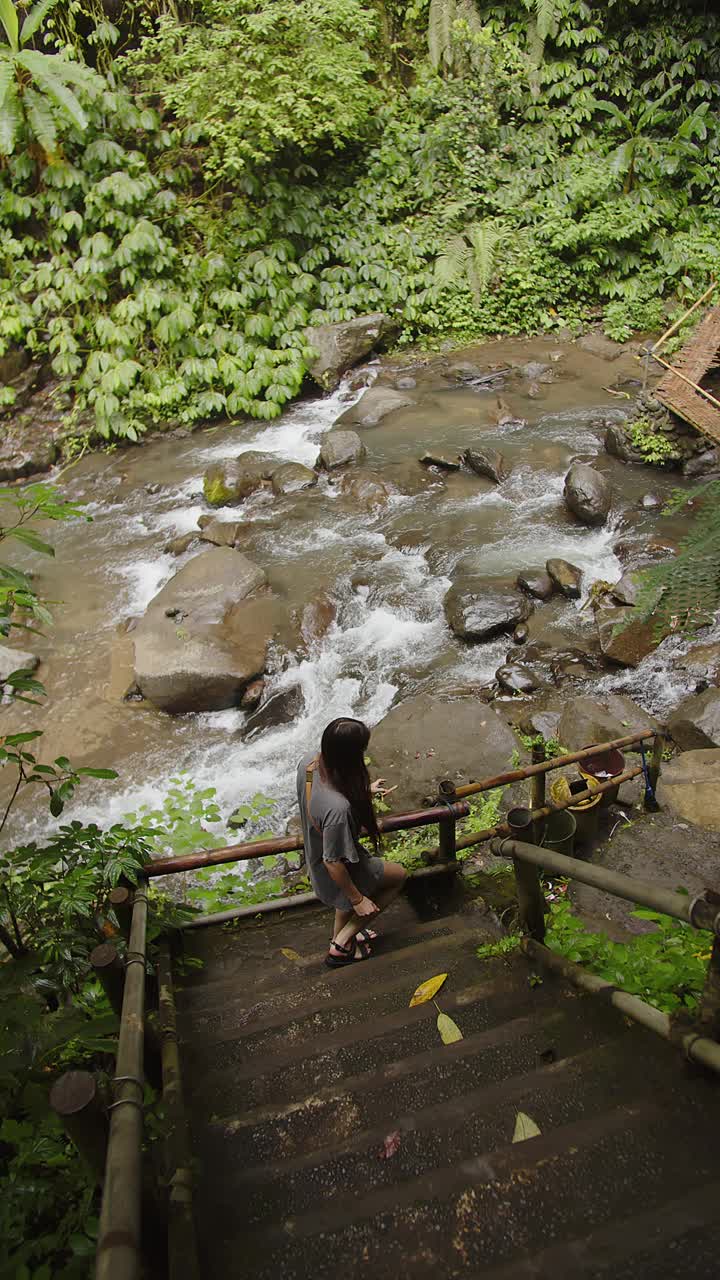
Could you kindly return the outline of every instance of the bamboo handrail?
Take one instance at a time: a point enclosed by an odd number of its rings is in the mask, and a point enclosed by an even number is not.
[[[252,859],[277,853],[297,851],[303,848],[302,835],[262,841],[248,842],[208,851],[201,851],[181,857],[172,857],[155,860],[144,868],[144,874],[153,877],[177,873],[225,863]],[[469,805],[463,802],[428,809],[386,816],[378,820],[378,827],[382,833],[406,830],[469,816]]]
[[[459,799],[497,787],[526,779],[582,760],[601,753],[630,746],[651,738],[655,737],[656,730],[648,730],[585,748],[579,751],[532,764],[526,767],[502,773],[488,779],[458,787],[455,793]]]
[[[143,1074],[146,940],[148,903],[146,886],[141,883],[135,891],[129,945],[126,960],[126,971],[113,1092],[115,1096],[110,1108],[110,1126],[96,1260],[96,1280],[139,1280],[141,1272],[141,1193],[144,1078]]]
[[[675,322],[660,336],[649,350],[647,354],[652,354],[660,347],[665,344],[668,340],[686,321],[711,295],[717,287],[717,281],[714,281],[709,287],[693,305]]]
[[[650,356],[682,381],[688,385],[718,409],[720,409],[720,401],[710,393],[697,383],[693,381],[674,366],[670,364],[661,357],[655,354],[651,350]]]
[[[496,856],[519,859],[563,877],[577,880],[592,887],[677,919],[697,929],[706,929],[720,935],[720,908],[702,897],[691,898],[686,895],[619,872],[547,849],[512,839],[494,840],[490,849]]]

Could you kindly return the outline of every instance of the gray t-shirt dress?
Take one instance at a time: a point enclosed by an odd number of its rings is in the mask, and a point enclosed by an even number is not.
[[[310,752],[299,762],[297,773],[297,790],[308,874],[314,891],[319,899],[326,905],[342,911],[352,911],[352,903],[327,873],[325,862],[344,861],[355,885],[363,895],[372,898],[382,884],[384,863],[382,858],[370,855],[358,840],[358,828],[347,799],[323,781],[318,768],[314,769],[310,807],[312,819],[320,830],[316,829],[307,812],[306,799],[306,770],[317,754]]]

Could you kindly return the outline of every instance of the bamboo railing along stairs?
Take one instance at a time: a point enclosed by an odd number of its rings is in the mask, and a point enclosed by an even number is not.
[[[351,1139],[346,1133],[344,1117],[347,1106],[362,1109],[362,1097],[375,1098],[371,1114],[395,1129],[395,1113],[403,1104],[403,1089],[415,1098],[425,1099],[425,1092],[413,1094],[413,1081],[431,1069],[436,1105],[413,1111],[411,1120],[400,1118],[393,1136],[434,1134],[431,1159],[440,1160],[436,1148],[442,1147],[444,1126],[462,1119],[461,1134],[453,1143],[468,1141],[475,1108],[483,1126],[480,1141],[490,1144],[499,1104],[531,1090],[537,1109],[548,1104],[555,1078],[577,1071],[582,1064],[616,1054],[624,1043],[625,1025],[620,1019],[609,1028],[600,1009],[606,1004],[616,1007],[627,1019],[678,1045],[687,1057],[711,1075],[720,1073],[720,895],[709,891],[691,901],[684,895],[515,839],[507,823],[458,839],[456,823],[468,814],[467,797],[525,779],[531,780],[532,821],[611,789],[643,772],[642,765],[626,769],[622,775],[560,804],[545,804],[545,780],[549,772],[603,751],[638,747],[654,738],[649,773],[650,790],[657,781],[663,747],[661,734],[636,734],[550,760],[535,757],[532,764],[459,788],[443,783],[438,804],[431,809],[384,817],[380,824],[384,832],[438,825],[440,842],[426,851],[426,864],[412,878],[431,887],[453,873],[457,850],[491,840],[491,851],[514,862],[524,950],[528,959],[562,979],[557,992],[551,977],[531,994],[519,968],[493,969],[493,982],[478,990],[476,960],[468,972],[474,984],[458,998],[469,1033],[461,1044],[422,1049],[430,1022],[415,1019],[423,1010],[398,1011],[396,988],[412,989],[415,964],[424,977],[448,955],[457,958],[459,976],[465,972],[461,945],[472,951],[482,932],[476,918],[446,914],[436,925],[412,923],[387,956],[379,953],[372,963],[372,983],[359,965],[333,978],[330,993],[318,975],[317,951],[306,961],[293,951],[298,967],[289,976],[275,975],[276,940],[266,938],[265,931],[279,928],[277,921],[295,920],[288,932],[311,937],[310,949],[322,945],[323,919],[310,906],[311,895],[302,895],[194,919],[183,933],[188,939],[202,937],[211,951],[222,938],[221,958],[196,985],[179,992],[184,1001],[181,1020],[190,1036],[190,1074],[199,1081],[188,1113],[183,1103],[176,1004],[170,942],[161,949],[159,968],[159,1009],[158,1022],[163,1094],[169,1127],[166,1143],[167,1192],[163,1208],[168,1228],[168,1273],[172,1280],[209,1280],[226,1273],[228,1264],[235,1275],[329,1276],[342,1270],[346,1278],[366,1273],[368,1259],[375,1276],[395,1275],[400,1264],[388,1242],[388,1224],[393,1213],[409,1214],[414,1226],[403,1247],[415,1259],[407,1271],[414,1276],[486,1275],[496,1277],[571,1275],[608,1278],[632,1273],[621,1269],[593,1270],[588,1259],[597,1255],[595,1236],[551,1247],[545,1242],[546,1216],[537,1209],[532,1220],[537,1230],[537,1243],[530,1247],[531,1228],[518,1225],[528,1209],[518,1202],[514,1227],[507,1238],[500,1233],[496,1241],[485,1220],[480,1232],[480,1202],[496,1184],[500,1167],[507,1169],[507,1198],[540,1196],[540,1183],[527,1175],[518,1182],[512,1171],[526,1167],[535,1150],[550,1182],[562,1174],[564,1160],[581,1159],[585,1142],[608,1141],[618,1121],[612,1110],[604,1128],[583,1117],[587,1098],[595,1091],[605,1097],[607,1078],[599,1071],[585,1083],[578,1104],[578,1118],[568,1130],[570,1145],[561,1146],[562,1129],[517,1147],[502,1147],[487,1161],[459,1163],[437,1173],[427,1172],[427,1151],[418,1170],[403,1169],[401,1159],[368,1165],[373,1178],[385,1183],[391,1174],[405,1179],[386,1190],[367,1191],[367,1178],[344,1199],[341,1192],[367,1159],[362,1136],[355,1141],[356,1157],[349,1174],[344,1151]],[[694,928],[710,930],[714,938],[701,1010],[696,1026],[679,1025],[638,998],[618,990],[549,950],[544,943],[545,907],[539,869],[565,876],[678,918]],[[146,868],[146,880],[135,889],[126,958],[113,1100],[110,1111],[96,1270],[97,1280],[135,1280],[160,1271],[143,1263],[142,1105],[144,1072],[150,1043],[145,1035],[147,880],[194,869],[301,849],[301,840],[288,836],[277,840],[251,842],[177,858],[156,860]],[[530,1052],[522,1047],[547,1026],[561,1027],[557,1037],[568,1036],[565,1055],[559,1062],[525,1074],[514,1074],[502,1055]],[[636,1029],[624,1056],[613,1060],[627,1065],[628,1082],[637,1075],[637,1089],[659,1068],[656,1052],[646,1043],[645,1033]],[[696,1220],[710,1192],[698,1189],[685,1199],[657,1213],[652,1230],[662,1233]],[[220,1125],[211,1114],[203,1121],[198,1109],[211,1103],[203,1096],[206,1083],[217,1076],[220,1102],[233,1098],[236,1090],[250,1106],[238,1118]],[[309,1177],[316,1201],[319,1174],[328,1176],[342,1158],[342,1188],[329,1193],[328,1210],[303,1208],[308,1190],[302,1180]],[[244,1147],[239,1166],[233,1163],[233,1140],[246,1142],[251,1140],[279,1153],[277,1161],[247,1169],[248,1157]],[[662,1059],[663,1080],[670,1077],[682,1111],[687,1096],[688,1124],[695,1123],[698,1106],[690,1085],[680,1087],[670,1060]],[[317,1119],[309,1133],[302,1128],[304,1111],[300,1101],[306,1071]],[[601,1164],[591,1162],[583,1195],[599,1195],[604,1178]],[[326,1056],[341,1083],[318,1092],[317,1073]],[[647,1120],[646,1107],[628,1103],[620,1108],[631,1130]],[[580,1001],[578,1018],[569,1016],[566,981],[592,996]],[[611,1216],[600,1232],[608,1259],[617,1253],[617,1237]],[[687,1173],[691,1183],[700,1178],[704,1189],[712,1173],[704,1155]],[[668,1122],[667,1133],[662,1125],[643,1132],[646,1143],[669,1141],[674,1124]],[[467,1090],[468,1070],[483,1086],[443,1102],[443,1088]],[[82,1149],[83,1116],[75,1114],[67,1130]],[[314,1026],[326,1023],[333,1031],[327,1042],[312,1038]],[[360,1240],[364,1241],[356,1272],[347,1251]],[[231,919],[240,923],[230,936],[212,928]],[[438,1223],[451,1201],[456,1207],[444,1233]],[[234,1208],[247,1204],[250,1221],[246,1231]],[[197,1181],[197,1149],[204,1153],[206,1175]],[[466,1209],[460,1222],[456,1204],[473,1204],[477,1198],[477,1215]],[[571,1214],[573,1193],[561,1195],[562,1211]],[[238,1270],[229,1261],[242,1245],[242,1267]],[[391,1069],[385,1065],[385,1053],[402,1055]],[[484,1077],[498,1058],[497,1077],[488,1082]],[[350,1089],[338,1113],[337,1090]],[[703,1268],[689,1265],[687,1272],[702,1280]],[[457,1201],[455,1188],[466,1183],[465,1200]],[[323,1109],[328,1109],[327,1131],[321,1139]],[[285,1028],[295,1008],[300,1011],[292,1024],[292,1034]],[[585,1049],[588,1037],[600,1039],[595,1049]],[[352,1091],[355,1077],[364,1084],[359,1095]],[[705,1099],[708,1086],[704,1083],[693,1086]],[[633,1275],[655,1277],[656,1271],[641,1269]],[[530,999],[542,1006],[536,1014],[527,1008]],[[301,1126],[294,1148],[291,1141],[293,1126]],[[201,1223],[199,1263],[196,1236],[197,1222]],[[662,1160],[651,1162],[656,1182]],[[384,1046],[379,1063],[374,1056],[376,1044]],[[565,1096],[561,1110],[564,1118],[570,1104]],[[227,960],[227,947],[241,948]],[[207,1031],[198,1038],[198,1018]],[[227,1071],[221,1077],[225,1055],[229,1054]],[[720,1164],[712,1170],[720,1185]],[[299,1217],[293,1216],[292,1205],[297,1201]],[[437,1093],[437,1081],[449,1080]],[[254,920],[243,927],[243,918],[252,916]],[[668,1279],[675,1271],[657,1272]],[[341,1123],[339,1147],[335,1128]],[[382,1240],[386,1252],[376,1254]],[[397,1235],[402,1237],[402,1215]],[[578,1187],[583,1179],[573,1175]],[[369,1023],[357,1023],[367,1015]],[[411,1161],[409,1137],[407,1160]],[[369,1142],[374,1131],[366,1130]],[[630,1141],[623,1129],[623,1142]],[[254,1167],[257,1155],[248,1161]]]

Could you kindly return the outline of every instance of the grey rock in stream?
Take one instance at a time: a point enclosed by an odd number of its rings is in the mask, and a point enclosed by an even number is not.
[[[532,611],[531,602],[505,585],[494,583],[492,579],[467,577],[463,575],[450,587],[444,598],[444,610],[448,624],[456,635],[468,642],[477,642],[488,639],[505,631],[512,631],[518,623],[525,621]]]
[[[638,465],[647,465],[642,452],[632,444],[624,426],[618,423],[610,423],[607,427],[604,444],[607,452],[625,462]]]
[[[610,510],[612,498],[611,490],[606,478],[589,465],[575,461],[565,477],[564,492],[564,499],[567,507],[581,522],[589,526],[598,526],[604,523]]]
[[[682,474],[688,478],[702,478],[717,474],[720,470],[720,450],[712,448],[704,451],[688,459],[682,466]]]
[[[657,797],[661,807],[671,815],[709,831],[720,832],[720,748],[688,750],[662,765]],[[707,861],[703,847],[697,844],[694,833],[687,832],[682,839],[677,839],[669,864],[675,876],[672,887],[676,887],[679,882],[692,893],[702,892],[707,885],[720,881],[720,857],[714,867]],[[679,855],[683,857],[697,853],[701,863],[701,882],[695,889],[684,877],[679,875],[676,860]]]
[[[638,571],[626,571],[616,584],[612,587],[611,594],[613,600],[620,605],[632,606],[636,605],[638,593]]]
[[[385,777],[389,784],[399,787],[392,797],[393,810],[399,811],[432,802],[436,797],[439,782],[448,778],[458,786],[470,781],[493,775],[509,768],[518,742],[500,714],[475,696],[467,695],[454,699],[440,695],[423,694],[406,700],[393,707],[373,730],[368,750],[374,774]]]
[[[0,482],[12,481],[47,472],[58,460],[60,450],[57,437],[59,430],[59,414],[35,416],[29,413],[19,414],[0,428]]]
[[[318,480],[317,473],[313,470],[297,462],[287,462],[282,464],[272,473],[271,482],[273,493],[278,496],[282,496],[306,490],[315,486]]]
[[[343,474],[337,486],[342,496],[363,510],[370,511],[387,505],[393,490],[380,476],[359,467]]]
[[[577,345],[584,351],[598,358],[612,363],[623,354],[623,346],[607,338],[602,333],[593,332],[582,336],[578,341]]]
[[[720,747],[720,689],[708,689],[702,693],[692,695],[684,700],[669,717],[668,726],[671,735],[677,746],[683,751],[687,751]]]
[[[197,539],[201,536],[198,530],[192,530],[184,534],[179,535],[169,540],[164,547],[164,552],[177,556],[184,554]]]
[[[39,665],[40,661],[39,657],[31,652],[17,649],[0,643],[0,683],[6,681],[11,674],[17,671],[34,672]]]
[[[691,677],[695,678],[701,685],[720,685],[720,642],[709,642],[711,643],[694,645],[684,654],[673,660],[673,668],[686,672]]]
[[[656,648],[660,641],[655,635],[655,622],[652,616],[647,623],[636,618],[633,607],[614,606],[607,600],[603,600],[595,607],[595,618],[601,651],[606,659],[623,666],[635,667]]]
[[[531,596],[542,601],[549,599],[556,589],[556,584],[547,572],[538,571],[534,573],[526,572],[518,575],[516,580],[519,588]]]
[[[390,319],[385,313],[371,313],[341,323],[309,327],[304,332],[305,338],[318,354],[309,367],[310,376],[325,390],[334,390],[339,384],[342,375],[372,351],[390,327]]]
[[[268,485],[274,472],[279,468],[279,462],[276,456],[252,450],[246,452],[231,460],[211,465],[205,472],[203,484],[204,495],[209,504],[216,507],[240,503],[262,487]]]
[[[425,453],[419,460],[421,464],[428,467],[433,467],[445,471],[456,471],[460,470],[460,461],[439,453]]]
[[[412,396],[385,386],[373,386],[364,392],[358,401],[338,418],[335,425],[370,427],[376,426],[388,415],[400,409],[414,405],[416,401]]]
[[[302,714],[305,706],[305,699],[301,684],[295,684],[270,696],[261,706],[248,717],[243,730],[243,737],[248,741],[256,738],[259,734],[292,722]]]
[[[555,585],[565,597],[573,600],[581,597],[582,570],[561,558],[551,558],[546,563],[546,569],[549,576]]]
[[[244,538],[248,526],[241,521],[226,521],[215,518],[204,524],[199,536],[201,540],[217,546],[234,547]]]
[[[609,695],[596,698],[582,695],[566,700],[557,728],[557,736],[561,743],[572,751],[580,750],[589,745],[619,739],[637,731],[660,729],[659,722],[631,699],[623,695]]]
[[[315,647],[323,639],[334,622],[337,615],[337,604],[326,592],[322,591],[305,604],[302,613],[300,628],[301,637],[308,647]]]
[[[263,593],[268,581],[263,570],[231,548],[214,548],[192,558],[153,599],[133,633],[135,679],[142,695],[162,710],[171,713],[214,711],[237,705],[247,685],[264,674],[269,644],[285,623],[285,612],[279,601]]]
[[[327,434],[324,439],[316,465],[329,471],[361,461],[366,456],[366,447],[355,431],[333,431]]]
[[[540,677],[527,665],[519,663],[509,663],[500,667],[495,673],[495,678],[502,689],[512,693],[529,693],[537,689],[542,682]]]
[[[503,454],[498,450],[488,447],[478,448],[474,447],[464,451],[462,458],[467,467],[477,474],[489,478],[499,485],[510,475],[510,468]]]

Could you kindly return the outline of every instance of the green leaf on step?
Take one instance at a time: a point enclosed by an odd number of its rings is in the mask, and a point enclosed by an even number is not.
[[[298,952],[290,948],[282,948],[281,953],[284,957],[296,963],[301,963],[302,959]]]
[[[454,1043],[463,1039],[462,1033],[457,1025],[447,1014],[440,1012],[437,1019],[437,1027],[443,1043],[447,1045]]]
[[[519,1142],[540,1135],[541,1131],[535,1122],[526,1113],[518,1112],[516,1118],[515,1130],[513,1137],[513,1143]]]

